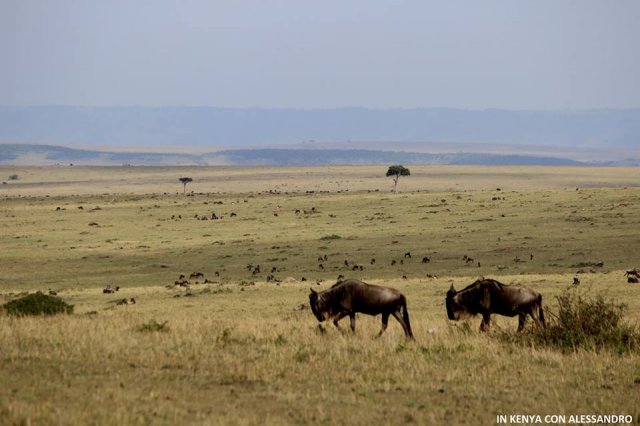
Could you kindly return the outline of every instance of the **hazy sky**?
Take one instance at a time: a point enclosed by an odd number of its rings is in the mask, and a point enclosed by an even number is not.
[[[371,0],[276,1],[150,0],[0,0],[0,105],[181,106],[260,107],[440,107],[531,109],[640,108],[640,0],[433,1]]]

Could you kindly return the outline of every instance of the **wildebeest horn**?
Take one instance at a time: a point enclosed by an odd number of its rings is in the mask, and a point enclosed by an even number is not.
[[[455,288],[454,288],[453,284],[452,284],[449,290],[450,291],[455,292]]]
[[[311,286],[310,289],[312,293],[316,293],[316,292]]]

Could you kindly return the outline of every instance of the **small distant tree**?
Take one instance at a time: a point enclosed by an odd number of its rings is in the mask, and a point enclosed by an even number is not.
[[[186,185],[194,180],[190,177],[182,177],[178,179],[183,185],[183,194],[186,193]]]
[[[386,177],[393,177],[394,183],[394,193],[397,193],[397,184],[400,176],[410,176],[410,170],[401,165],[393,165],[389,167],[386,173]]]

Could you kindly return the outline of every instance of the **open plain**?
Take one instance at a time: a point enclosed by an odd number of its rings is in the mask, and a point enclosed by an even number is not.
[[[0,303],[4,303],[32,291],[53,292],[76,308],[73,315],[27,318],[0,313],[0,424],[494,424],[500,414],[625,414],[640,419],[640,352],[618,354],[605,350],[580,350],[564,353],[554,349],[505,343],[497,334],[516,331],[517,319],[496,318],[489,334],[478,333],[479,317],[462,324],[448,321],[443,301],[452,283],[458,290],[482,276],[539,290],[550,316],[558,306],[555,297],[568,290],[601,295],[627,304],[628,321],[640,322],[640,284],[628,284],[623,271],[640,265],[640,168],[410,166],[411,176],[401,177],[396,195],[384,167],[362,166],[303,167],[0,167],[0,233]],[[391,319],[386,334],[374,340],[381,319],[359,315],[355,335],[318,324],[308,308],[294,309],[308,302],[309,287],[327,289],[341,275],[399,289],[406,296],[416,341],[406,341],[398,323]],[[184,195],[180,176],[192,177]],[[175,285],[183,273],[189,286]],[[104,294],[103,288],[119,288],[119,292]],[[195,271],[205,276],[188,278]]]

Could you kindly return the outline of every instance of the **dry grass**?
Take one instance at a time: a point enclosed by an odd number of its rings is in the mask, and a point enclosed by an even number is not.
[[[154,192],[159,195],[110,194],[102,178],[115,180],[118,170],[88,170],[97,180],[76,187],[37,184],[60,172],[59,180],[75,180],[76,169],[10,169],[32,184],[33,197],[15,197],[15,188],[0,191],[9,196],[0,200],[0,300],[7,301],[26,291],[53,289],[75,308],[75,315],[50,318],[16,318],[0,313],[0,424],[71,424],[288,424],[293,423],[348,424],[485,424],[494,423],[496,414],[640,414],[633,397],[638,391],[640,354],[582,351],[569,353],[502,342],[500,333],[516,330],[517,319],[497,318],[490,335],[478,334],[479,317],[467,324],[447,322],[443,304],[445,292],[452,283],[459,289],[481,275],[538,289],[550,306],[580,268],[581,286],[628,303],[630,320],[640,321],[640,286],[626,283],[622,270],[636,265],[639,188],[613,189],[628,169],[549,169],[530,185],[543,187],[513,190],[515,178],[504,184],[504,169],[489,169],[500,176],[485,176],[486,169],[437,169],[451,187],[470,188],[485,184],[487,190],[401,193],[397,197],[379,192],[304,194],[261,194],[244,191],[276,189],[278,169],[229,169],[235,176],[225,193],[195,196],[161,195],[166,185],[174,184],[173,192],[181,190],[178,179],[186,170],[174,170],[133,169],[141,181],[132,192]],[[416,342],[405,342],[400,326],[392,320],[384,337],[374,340],[380,320],[360,315],[355,336],[327,326],[324,334],[308,310],[294,311],[294,306],[307,301],[308,288],[318,279],[327,280],[317,288],[327,288],[339,273],[398,288],[407,296]],[[325,169],[335,182],[357,182],[361,189],[377,184],[371,168]],[[312,190],[332,187],[312,169],[294,171],[289,184]],[[216,283],[192,285],[189,290],[171,285],[180,274],[199,270]],[[582,182],[606,182],[612,188],[558,190],[570,174],[573,187],[578,172]],[[197,221],[192,216],[213,211],[226,217],[217,221]],[[277,266],[276,279],[294,278],[297,282],[264,283],[271,267]],[[345,257],[366,267],[363,272],[347,270],[342,263]],[[247,263],[262,264],[262,272],[254,277],[245,267]],[[105,285],[122,286],[117,294],[101,294]],[[419,171],[412,168],[412,176],[399,183],[405,191]],[[319,269],[316,257],[328,253],[325,271]],[[136,305],[115,305],[122,298],[136,298]],[[314,206],[318,213],[295,215],[295,208],[309,210]],[[473,265],[462,261],[463,253],[475,258]],[[86,195],[62,195],[69,188]],[[420,263],[424,255],[432,257],[429,265]],[[49,187],[56,196],[43,197]],[[183,220],[169,219],[181,213]]]

